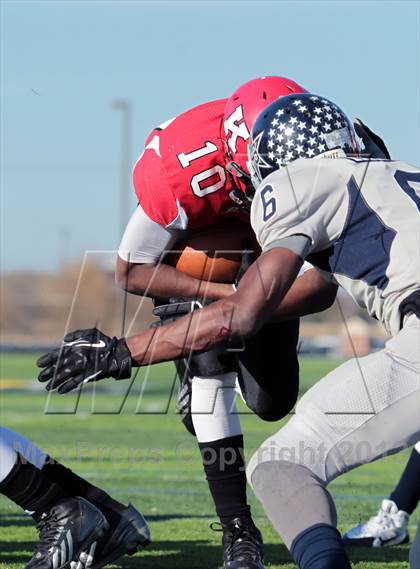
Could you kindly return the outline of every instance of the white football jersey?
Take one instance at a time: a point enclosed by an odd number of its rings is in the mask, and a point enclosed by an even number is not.
[[[398,161],[340,158],[300,159],[273,173],[264,180],[256,192],[251,211],[251,222],[263,251],[282,245],[281,240],[297,235],[309,237],[309,249],[303,254],[326,278],[330,278],[345,289],[359,305],[367,309],[370,315],[378,319],[392,335],[400,329],[399,305],[404,298],[420,287],[420,169]]]

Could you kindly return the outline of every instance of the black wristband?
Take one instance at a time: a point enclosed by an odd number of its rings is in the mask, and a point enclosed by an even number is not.
[[[125,338],[121,338],[119,339],[115,337],[113,340],[115,344],[113,359],[115,361],[115,365],[112,366],[116,369],[112,373],[112,377],[118,380],[122,379],[126,379],[131,377],[131,370],[133,366],[138,365],[132,357]]]

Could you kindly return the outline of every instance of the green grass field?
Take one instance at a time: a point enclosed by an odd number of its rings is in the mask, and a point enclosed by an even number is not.
[[[209,523],[216,519],[203,475],[195,441],[184,429],[174,411],[174,402],[169,393],[174,377],[173,367],[169,365],[155,366],[148,377],[143,371],[137,378],[128,396],[121,390],[129,384],[109,382],[107,388],[84,393],[78,403],[73,395],[47,398],[45,392],[37,389],[33,356],[1,355],[0,375],[4,389],[1,393],[1,423],[31,438],[47,452],[105,489],[120,501],[130,501],[145,513],[151,525],[153,545],[137,556],[124,559],[111,567],[138,569],[215,569],[221,565],[220,534],[209,530]],[[339,479],[330,486],[337,503],[340,529],[345,530],[375,512],[382,497],[386,496],[398,478],[408,456],[406,452],[362,468]],[[30,555],[36,536],[32,521],[10,502],[0,496],[0,569],[16,569],[22,567]],[[360,569],[408,569],[408,546],[386,549],[358,549],[350,552],[354,566]],[[294,567],[286,550],[264,516],[263,511],[250,492],[254,516],[265,537],[267,567],[287,569]],[[279,425],[265,424],[254,416],[246,414],[241,418],[246,440],[246,449],[248,456],[265,437],[277,429]],[[339,363],[335,361],[304,357],[301,364],[303,390]],[[414,515],[411,521],[413,534],[419,516]]]

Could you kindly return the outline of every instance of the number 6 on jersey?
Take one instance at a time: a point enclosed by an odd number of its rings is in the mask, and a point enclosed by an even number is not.
[[[276,198],[273,194],[273,189],[270,185],[266,185],[261,192],[261,196],[263,207],[263,221],[266,222],[275,215],[277,209],[277,205]]]

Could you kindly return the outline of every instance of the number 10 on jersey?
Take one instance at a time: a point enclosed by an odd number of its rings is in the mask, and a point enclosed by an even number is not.
[[[224,167],[216,163],[215,165],[192,176],[191,181],[191,187],[193,192],[196,196],[201,198],[217,191],[225,185],[226,179],[226,173]],[[214,143],[207,141],[204,147],[200,148],[188,153],[181,153],[176,156],[184,169],[190,166],[192,162],[206,155],[218,152],[218,148]],[[216,177],[216,181],[209,185],[204,186],[203,182],[215,176]]]

